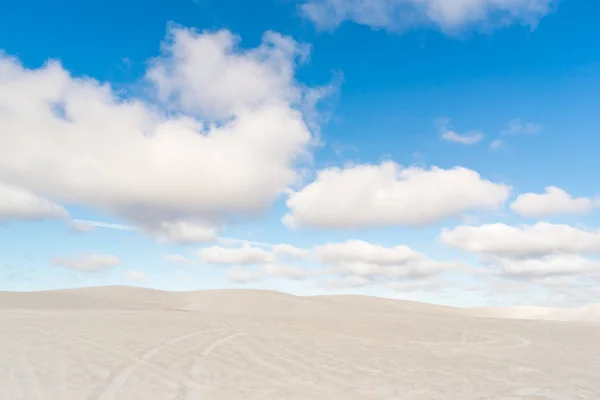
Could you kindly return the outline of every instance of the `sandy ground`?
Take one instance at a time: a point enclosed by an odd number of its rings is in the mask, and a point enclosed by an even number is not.
[[[299,297],[274,292],[252,291],[210,291],[187,293],[173,293],[118,287],[29,293],[0,292],[0,400],[30,399],[67,400],[315,399],[516,400],[600,400],[600,324],[593,322],[560,322],[490,318],[481,318],[485,310],[464,310],[424,304],[355,296]]]

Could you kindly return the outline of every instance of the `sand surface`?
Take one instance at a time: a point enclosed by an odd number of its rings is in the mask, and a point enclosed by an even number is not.
[[[558,315],[571,321],[546,321],[508,318],[526,318],[526,310],[490,309],[465,310],[418,303],[354,296],[297,297],[276,292],[235,290],[176,293],[124,287],[107,287],[30,293],[0,292],[0,400],[32,399],[65,400],[317,399],[514,400],[600,400],[600,323],[585,321],[581,310],[567,318],[564,311]],[[531,318],[553,314],[534,309]]]

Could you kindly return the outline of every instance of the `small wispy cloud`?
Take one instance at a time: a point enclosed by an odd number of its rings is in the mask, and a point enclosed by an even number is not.
[[[436,125],[438,125],[442,139],[446,141],[457,143],[465,145],[474,145],[480,142],[484,137],[484,133],[479,130],[470,130],[462,134],[457,132],[450,128],[450,119],[443,118],[436,121]]]
[[[73,219],[71,226],[75,229],[84,232],[89,231],[95,228],[99,228],[130,231],[134,231],[138,230],[135,227],[127,225],[113,223],[109,223],[98,221],[85,220],[79,219]]]
[[[71,258],[65,257],[57,257],[52,260],[53,265],[59,266],[75,270],[91,272],[96,271],[103,271],[117,266],[121,264],[121,260],[117,256],[93,253],[94,254],[86,254]]]
[[[530,135],[539,133],[543,128],[542,124],[538,124],[524,121],[520,118],[515,118],[508,122],[507,127],[501,131],[502,134],[507,135],[511,135],[526,134]]]
[[[491,142],[490,147],[491,150],[497,150],[505,145],[506,136],[523,135],[533,135],[538,133],[542,131],[543,127],[542,125],[537,123],[527,122],[520,118],[514,118],[508,122],[506,127],[499,131],[502,139],[498,138]]]
[[[147,280],[147,275],[143,272],[136,270],[130,270],[125,273],[125,278],[130,281],[137,282],[142,282]]]
[[[472,145],[476,144],[482,140],[484,136],[482,132],[477,130],[473,131],[469,131],[464,134],[460,134],[454,131],[450,130],[445,130],[442,135],[442,137],[444,140],[462,144],[467,145]]]
[[[163,257],[163,261],[164,260],[171,263],[176,263],[180,264],[191,265],[195,264],[193,260],[180,254],[169,254],[164,256]]]
[[[274,248],[280,245],[265,242],[254,241],[242,239],[226,237],[218,237],[216,241],[223,245],[244,245],[261,247],[266,248]]]
[[[501,139],[497,139],[493,141],[492,141],[490,145],[490,149],[493,150],[497,150],[503,146],[503,142]]]

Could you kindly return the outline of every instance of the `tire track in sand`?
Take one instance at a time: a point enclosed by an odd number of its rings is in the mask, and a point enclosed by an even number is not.
[[[216,340],[211,343],[200,353],[200,357],[193,360],[188,373],[191,378],[195,375],[195,371],[198,367],[198,361],[200,358],[204,358],[208,356],[216,349],[223,344],[229,341],[238,337],[245,336],[249,333],[247,332],[238,332],[240,333],[231,334]],[[187,386],[181,386],[177,393],[175,397],[176,400],[188,398],[192,396],[196,399],[198,399],[200,395],[199,391],[195,388],[185,387]],[[188,390],[190,389],[195,389],[192,391]]]
[[[103,389],[101,393],[95,398],[98,400],[113,400],[118,393],[133,374],[137,368],[143,365],[151,359],[156,354],[163,349],[170,347],[174,344],[208,332],[214,332],[214,328],[209,330],[198,331],[175,338],[151,349],[144,354],[135,362],[126,367],[113,377]],[[191,387],[195,389],[212,389],[202,385],[189,377],[181,376],[181,380],[183,385]]]

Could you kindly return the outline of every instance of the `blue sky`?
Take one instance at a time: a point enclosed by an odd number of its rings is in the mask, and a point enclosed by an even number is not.
[[[510,304],[588,304],[600,275],[598,202],[600,71],[600,3],[591,0],[515,1],[508,6],[484,0],[467,3],[434,0],[418,3],[411,0],[344,1],[320,0],[270,0],[251,5],[240,0],[106,1],[42,3],[0,1],[0,149],[0,249],[0,290],[33,290],[96,285],[131,284],[173,290],[190,290],[221,287],[259,287],[298,293],[362,293],[459,305]],[[211,134],[194,130],[201,124],[217,123]]]

